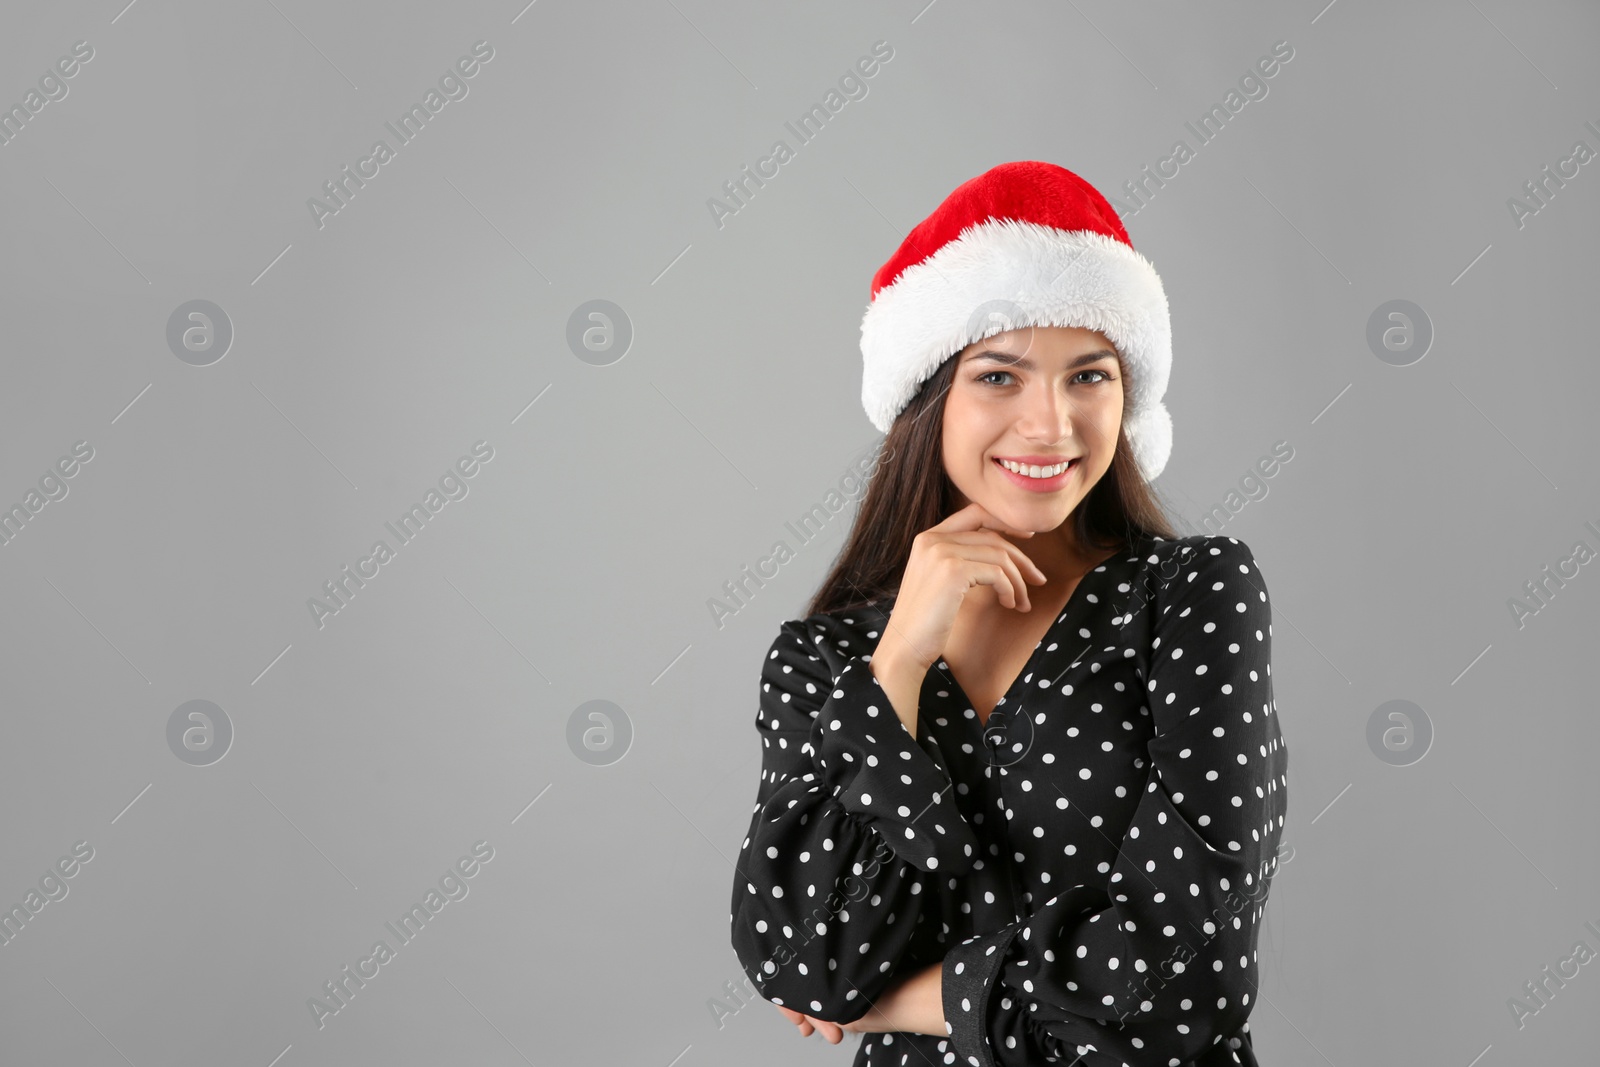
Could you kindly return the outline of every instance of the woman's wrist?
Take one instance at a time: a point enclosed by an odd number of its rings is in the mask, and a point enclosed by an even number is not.
[[[856,1033],[880,1033],[891,1032],[914,1033],[943,1038],[949,1036],[943,1010],[942,961],[911,972],[891,985],[863,1017],[853,1022],[841,1025],[844,1031]]]
[[[884,649],[880,640],[879,649],[872,655],[869,666],[897,715],[912,735],[916,736],[921,689],[928,669],[895,650],[898,646]]]
[[[924,1010],[924,1027],[919,1032],[938,1037],[948,1037],[948,1031],[943,1009],[942,982],[943,963],[941,961],[931,965],[922,972],[920,976],[927,987],[919,1001]]]

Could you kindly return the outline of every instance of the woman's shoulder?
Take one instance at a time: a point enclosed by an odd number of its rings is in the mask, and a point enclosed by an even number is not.
[[[1254,552],[1246,542],[1230,535],[1214,534],[1197,534],[1175,538],[1163,538],[1152,535],[1140,539],[1137,543],[1145,562],[1152,564],[1196,565],[1215,569],[1228,568],[1244,563],[1254,569]]]
[[[1122,592],[1136,591],[1134,613],[1151,612],[1157,617],[1167,615],[1174,606],[1223,590],[1246,587],[1261,599],[1266,600],[1266,583],[1258,567],[1251,547],[1241,539],[1229,535],[1197,534],[1175,538],[1143,537],[1136,542],[1131,572],[1119,587]]]
[[[1252,549],[1245,541],[1228,535],[1204,534],[1168,539],[1150,538],[1131,586],[1137,590],[1136,605],[1130,612],[1154,619],[1158,630],[1165,625],[1190,625],[1189,618],[1205,620],[1208,633],[1219,628],[1228,631],[1270,630],[1270,611],[1267,584],[1256,563]],[[1232,610],[1218,611],[1216,604],[1230,605]]]
[[[881,600],[834,611],[816,613],[783,621],[773,643],[773,650],[789,656],[802,652],[810,659],[821,659],[826,663],[832,676],[837,676],[843,665],[851,660],[869,658],[876,647],[886,623],[892,600]]]

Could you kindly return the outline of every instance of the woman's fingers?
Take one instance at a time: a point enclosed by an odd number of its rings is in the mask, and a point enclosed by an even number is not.
[[[802,1037],[807,1037],[814,1031],[807,1016],[799,1012],[780,1005],[773,1005],[791,1022],[796,1024]]]
[[[991,585],[1002,606],[1022,611],[1030,610],[1031,606],[1028,594],[1028,587],[1013,557],[996,546],[965,546],[955,558],[957,565],[964,568],[969,586],[974,583]]]
[[[780,1005],[775,1005],[784,1016],[797,1025],[801,1037],[808,1037],[813,1033],[820,1033],[829,1043],[838,1044],[842,1039],[844,1031],[839,1024],[815,1018]]]
[[[828,1021],[801,1014],[798,1021],[800,1036],[807,1037],[814,1033],[820,1033],[824,1039],[836,1045],[842,1039],[843,1031],[839,1025]]]
[[[1042,584],[1048,580],[1042,571],[1021,548],[992,531],[983,530],[979,531],[945,534],[945,541],[966,545],[981,545],[1001,548],[1014,558],[1020,566],[1025,568],[1030,576],[1035,576],[1038,583]]]
[[[807,1021],[820,1033],[825,1040],[832,1044],[838,1044],[842,1039],[844,1033],[838,1024],[806,1016]]]
[[[1002,555],[995,565],[1000,569],[1005,584],[1010,584],[1012,591],[1012,607],[1024,612],[1031,611],[1031,600],[1028,594],[1028,586],[1014,558],[1009,555]]]

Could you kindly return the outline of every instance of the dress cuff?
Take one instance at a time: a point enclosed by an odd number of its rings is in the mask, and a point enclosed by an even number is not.
[[[1019,924],[1010,924],[997,931],[969,938],[955,945],[944,957],[941,974],[943,1009],[950,1041],[962,1061],[975,1067],[996,1067],[995,1054],[988,1036],[989,1005],[997,984],[997,978],[1009,947],[1019,930]]]
[[[923,871],[960,874],[970,869],[977,851],[977,838],[955,805],[950,773],[936,742],[919,726],[920,737],[912,738],[867,662],[855,659],[844,667],[815,718],[813,742],[823,778],[843,806],[878,832],[897,857]]]

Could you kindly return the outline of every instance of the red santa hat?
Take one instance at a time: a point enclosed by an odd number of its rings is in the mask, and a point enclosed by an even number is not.
[[[1120,354],[1125,377],[1123,429],[1146,482],[1162,471],[1171,452],[1172,422],[1163,401],[1171,363],[1171,333],[1168,304],[1160,278],[1149,261],[1135,250],[1113,207],[1090,183],[1063,167],[1037,160],[1003,163],[957,187],[930,216],[917,225],[874,276],[860,334],[864,366],[862,402],[875,428],[885,433],[922,384],[952,355],[974,342],[1003,331],[1028,326],[1076,326],[1104,333]]]

